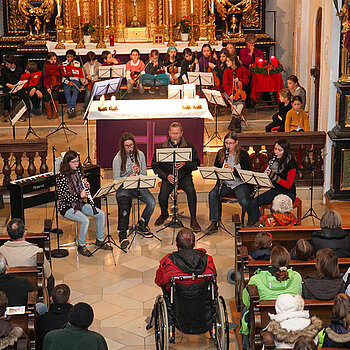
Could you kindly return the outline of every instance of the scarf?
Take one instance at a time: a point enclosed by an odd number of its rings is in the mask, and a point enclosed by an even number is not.
[[[80,173],[77,170],[75,173],[69,176],[68,177],[68,182],[69,192],[72,194],[77,194],[79,198],[77,201],[72,201],[72,206],[75,211],[83,209],[82,208],[82,200],[80,196],[81,192],[85,189],[83,187]]]
[[[272,213],[264,216],[263,215],[260,219],[259,226],[262,227],[287,226],[293,226],[297,223],[296,222],[295,216],[291,213],[284,214],[275,212]]]

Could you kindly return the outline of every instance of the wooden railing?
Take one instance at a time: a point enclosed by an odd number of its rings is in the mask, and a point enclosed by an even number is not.
[[[3,160],[2,175],[3,173],[3,186],[6,187],[9,182],[15,179],[22,179],[25,171],[23,164],[23,160],[28,161],[27,169],[28,176],[32,176],[38,173],[43,173],[48,172],[47,159],[48,146],[47,139],[37,139],[35,140],[4,140],[0,141],[0,154]],[[15,165],[14,169],[15,177],[12,175],[12,171],[10,161],[11,156],[13,156],[15,160]],[[39,171],[37,173],[37,167],[35,164],[36,157],[40,157]]]
[[[292,152],[296,158],[300,167],[295,181],[297,185],[309,185],[312,177],[312,166],[314,169],[314,185],[323,185],[324,174],[323,167],[323,156],[322,152],[326,141],[326,132],[311,131],[310,132],[270,133],[242,133],[238,134],[239,142],[242,148],[248,150],[251,145],[255,153],[251,157],[251,161],[253,166],[253,170],[258,171],[262,171],[266,168],[268,160],[272,154],[275,142],[280,139],[287,139],[291,146]]]

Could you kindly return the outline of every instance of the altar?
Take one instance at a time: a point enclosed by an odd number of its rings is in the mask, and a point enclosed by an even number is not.
[[[181,122],[184,132],[184,138],[194,145],[202,162],[203,162],[204,119],[213,120],[206,99],[198,99],[202,109],[197,109],[193,108],[193,100],[189,100],[190,109],[183,109],[184,100],[180,99],[155,99],[153,100],[117,100],[116,104],[119,109],[114,111],[108,109],[112,103],[111,101],[105,101],[106,111],[98,111],[100,101],[93,101],[90,107],[88,118],[90,120],[96,120],[96,140],[97,162],[102,168],[111,168],[113,159],[119,150],[119,140],[123,132],[129,131],[134,135],[139,149],[143,151],[146,158],[147,166],[150,166],[154,152],[157,146],[164,142],[167,138],[169,125],[173,122]]]

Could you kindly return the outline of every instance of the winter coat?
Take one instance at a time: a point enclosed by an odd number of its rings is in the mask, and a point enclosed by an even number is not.
[[[345,292],[345,286],[344,281],[340,278],[332,279],[324,278],[320,278],[318,274],[305,278],[302,288],[303,289],[302,294],[303,298],[307,299],[330,300],[334,298],[337,294]]]
[[[275,320],[270,321],[267,327],[267,331],[272,332],[275,342],[276,348],[293,348],[295,342],[298,337],[302,335],[308,336],[313,339],[316,338],[315,342],[317,345],[318,339],[317,333],[322,329],[322,321],[316,317],[312,317],[310,318],[309,311],[299,311],[286,314],[273,315]]]
[[[350,349],[350,331],[345,328],[342,321],[338,319],[332,319],[330,324],[326,328],[320,332],[319,337],[321,341],[322,348],[327,348],[331,347],[340,348],[345,348]]]
[[[341,227],[331,229],[325,228],[320,231],[314,232],[312,235],[310,242],[314,247],[316,252],[321,249],[328,248],[334,251],[338,258],[350,258],[350,238],[348,233],[344,231]]]
[[[249,255],[251,256],[253,260],[264,260],[269,261],[270,259],[271,252],[272,248],[267,248],[269,249],[256,249],[252,251]]]
[[[15,350],[17,347],[17,341],[20,339],[24,339],[27,337],[22,329],[22,328],[15,326],[14,325],[10,323],[10,318],[2,318],[4,319],[0,319],[0,350]]]

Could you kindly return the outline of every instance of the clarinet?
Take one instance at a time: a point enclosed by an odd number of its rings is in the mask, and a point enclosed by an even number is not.
[[[133,173],[136,173],[134,169],[135,164],[136,164],[134,155],[133,151],[130,151],[129,153],[130,159],[132,163]]]
[[[269,169],[271,170],[271,168],[273,164],[277,158],[275,154],[269,161],[268,164],[268,166],[266,170]]]
[[[174,195],[177,195],[178,189],[178,169],[176,165],[176,163],[175,162],[173,171],[174,181]],[[174,144],[174,148],[177,148],[178,146],[177,142],[175,139],[173,143]]]
[[[98,211],[96,207],[95,208],[95,204],[90,192],[90,190],[86,187],[84,178],[83,177],[79,171],[79,175],[80,175],[83,188],[87,193],[87,198],[89,203],[92,207],[93,213],[93,215],[97,215],[98,213]]]
[[[227,164],[229,156],[229,149],[227,148],[226,147],[225,152],[224,165],[226,163]]]

